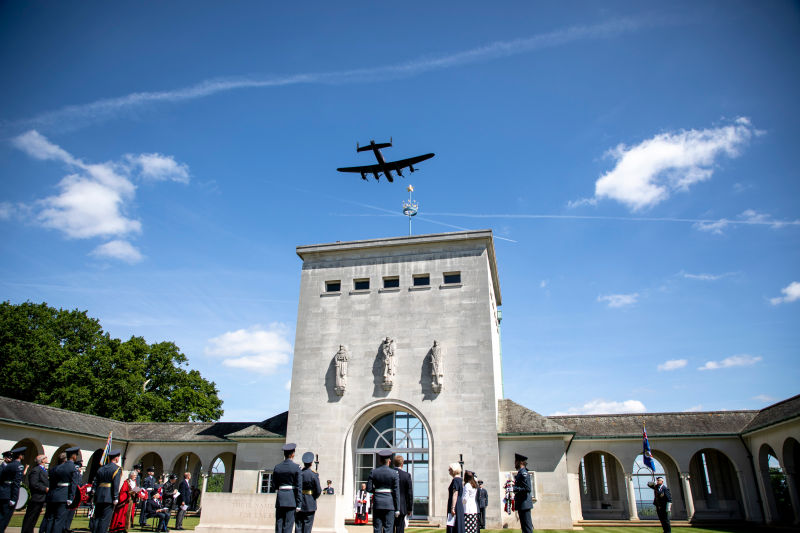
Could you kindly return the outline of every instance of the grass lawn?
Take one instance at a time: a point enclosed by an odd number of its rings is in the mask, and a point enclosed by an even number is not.
[[[744,525],[740,528],[730,527],[720,527],[706,528],[698,527],[686,528],[682,527],[672,529],[677,533],[775,533],[780,530],[766,528],[762,528],[755,526]],[[585,527],[584,530],[588,533],[661,533],[662,529],[660,525],[652,527]],[[415,533],[442,533],[445,529],[421,528],[411,528],[406,530]],[[487,529],[480,532],[485,533],[517,533],[521,530],[507,529]],[[549,530],[535,529],[533,533],[566,533],[573,530]]]
[[[88,530],[88,519],[85,515],[86,510],[80,510],[76,515],[72,522],[72,529],[84,529]],[[183,528],[187,530],[193,530],[199,524],[199,517],[191,516],[186,516],[183,522]],[[10,527],[21,527],[24,515],[24,513],[15,513],[9,524]],[[150,531],[149,527],[143,530],[138,527],[138,514],[135,519],[136,523],[128,533],[137,533],[140,531]],[[34,532],[38,532],[38,528],[44,515],[43,511]],[[175,518],[174,515],[170,518],[169,527],[173,526]]]

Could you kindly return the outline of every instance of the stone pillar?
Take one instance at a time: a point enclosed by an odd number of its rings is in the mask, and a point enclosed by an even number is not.
[[[796,480],[794,471],[786,470],[785,475],[787,485],[789,492],[792,508],[795,516],[794,519],[794,524],[800,524],[800,496],[797,491]]]
[[[207,485],[209,474],[205,473],[201,473],[202,481],[201,488],[200,501],[198,505],[196,506],[198,510],[202,507],[202,505],[205,493],[206,493]]]
[[[745,515],[745,520],[752,521],[752,515],[750,507],[750,502],[748,496],[748,492],[745,485],[743,472],[739,470],[736,470],[737,480],[738,478],[740,489],[740,494],[742,499],[741,503],[744,509]],[[756,484],[755,489],[758,492],[758,480],[754,480]],[[767,512],[769,514],[769,504],[765,505]]]
[[[630,520],[639,520],[636,502],[636,495],[633,480],[633,475],[629,474],[625,474],[627,491],[628,501],[629,514]]]
[[[690,481],[690,473],[680,473],[680,477],[683,489],[684,496],[684,500],[687,516],[687,521],[692,521],[695,511]]]

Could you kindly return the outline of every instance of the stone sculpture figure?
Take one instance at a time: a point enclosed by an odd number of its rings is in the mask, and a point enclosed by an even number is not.
[[[342,396],[346,389],[348,365],[349,356],[346,348],[342,345],[340,345],[335,357],[336,373],[335,391],[337,395]]]
[[[443,360],[442,347],[435,339],[431,351],[431,358],[432,388],[433,392],[438,393],[441,391],[443,383]]]
[[[384,371],[383,372],[383,386],[384,390],[391,390],[393,383],[393,378],[396,372],[396,365],[394,355],[394,341],[388,337],[386,337],[383,342],[381,347],[383,356]]]

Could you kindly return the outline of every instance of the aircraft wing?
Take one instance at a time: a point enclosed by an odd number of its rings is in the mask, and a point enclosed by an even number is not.
[[[382,172],[383,168],[379,165],[376,164],[372,165],[361,166],[351,167],[347,167],[337,168],[337,171],[343,172],[362,173],[369,173]]]
[[[427,154],[401,160],[391,162],[387,162],[384,166],[388,169],[392,170],[396,170],[411,166],[420,162],[434,157],[434,153]]]

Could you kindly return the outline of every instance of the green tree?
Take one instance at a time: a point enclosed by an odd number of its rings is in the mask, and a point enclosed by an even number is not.
[[[132,337],[127,341],[111,338],[102,328],[98,320],[87,316],[87,311],[56,309],[47,305],[28,302],[16,305],[4,301],[0,306],[0,355],[5,375],[14,377],[0,382],[0,395],[125,421],[211,421],[220,418],[223,412],[215,383],[204,379],[199,372],[188,368],[187,358],[173,342],[148,343],[142,337]]]

